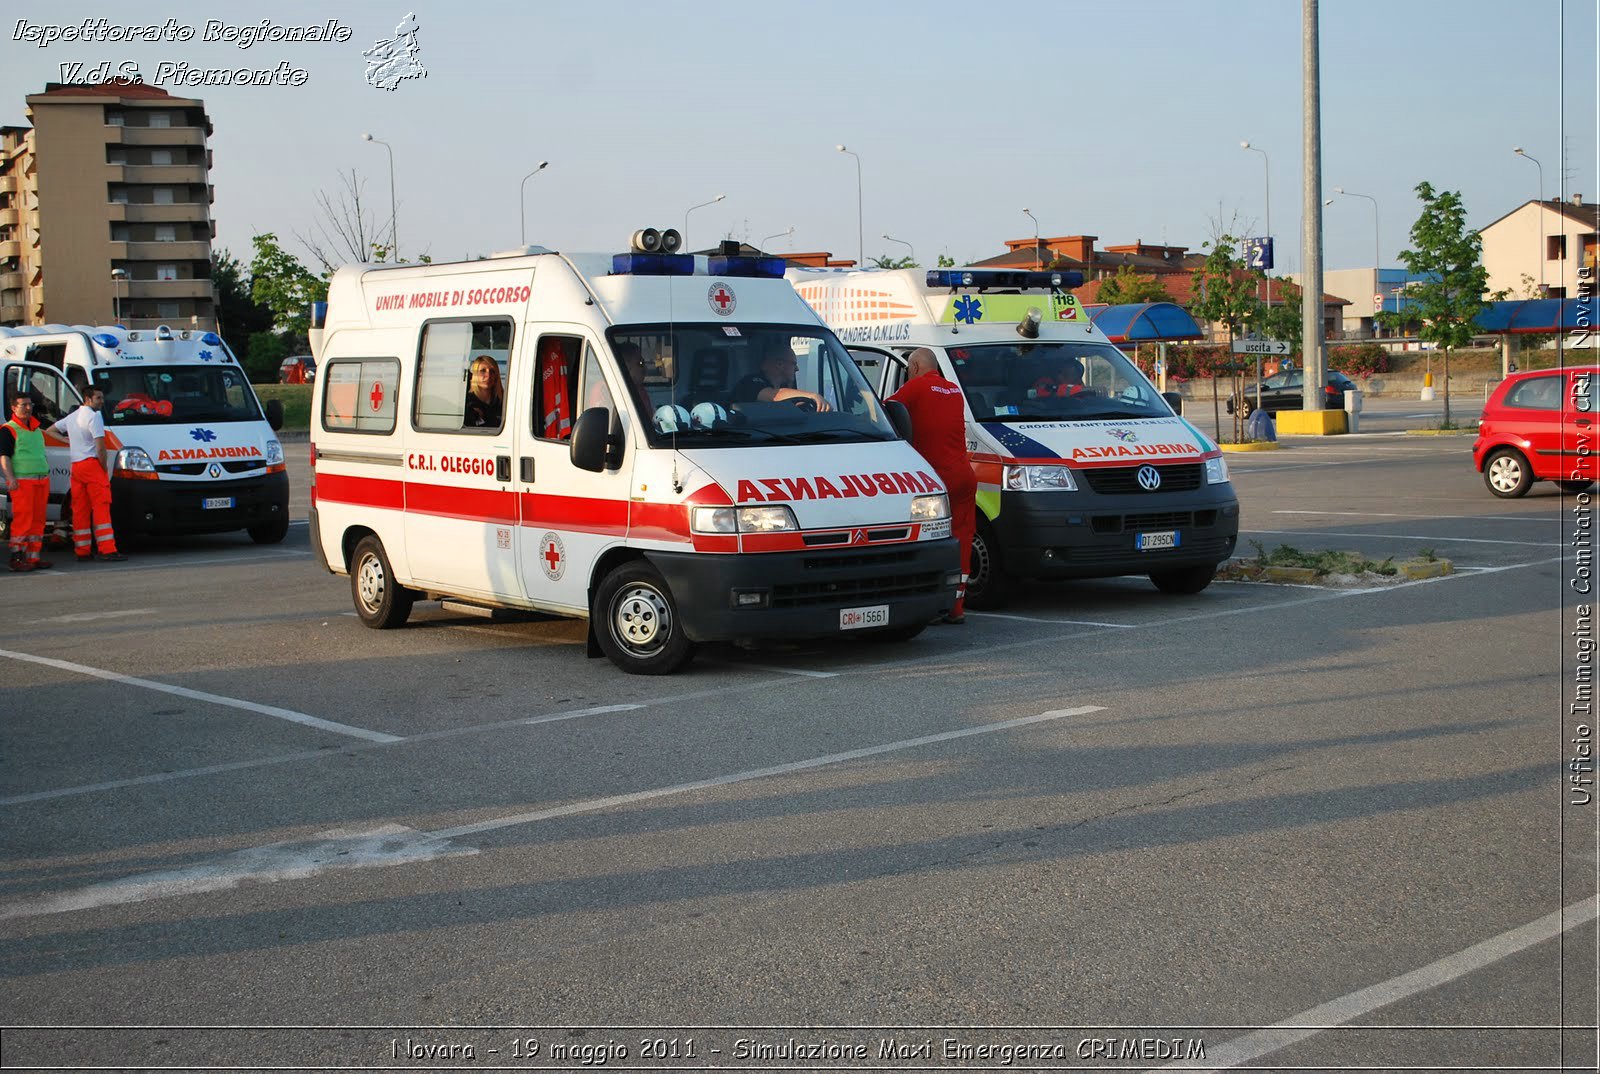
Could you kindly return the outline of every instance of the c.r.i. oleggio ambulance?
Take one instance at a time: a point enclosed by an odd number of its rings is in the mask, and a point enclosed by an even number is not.
[[[908,638],[952,604],[959,571],[944,487],[907,441],[839,342],[784,281],[782,261],[645,252],[569,256],[531,247],[469,263],[339,269],[331,281],[324,325],[312,335],[319,366],[313,414],[313,543],[328,570],[350,576],[355,610],[369,627],[398,627],[418,599],[449,600],[452,607],[533,609],[589,619],[591,656],[602,652],[624,671],[656,675],[678,669],[705,641],[820,636]],[[637,243],[647,252],[660,241],[649,231]]]
[[[967,444],[978,482],[977,523],[967,601],[977,607],[1003,604],[1011,581],[1021,578],[1086,578],[1144,574],[1165,593],[1195,593],[1205,588],[1236,545],[1239,517],[1237,501],[1220,448],[1180,416],[1140,371],[1096,327],[1068,290],[1078,273],[974,269],[926,270],[789,270],[788,277],[800,294],[835,331],[885,398],[905,381],[907,354],[922,346],[936,354],[942,374],[962,387],[967,409]]]
[[[0,329],[0,357],[34,361],[59,369],[78,395],[92,386],[106,393],[102,414],[111,466],[113,524],[118,535],[213,533],[244,529],[257,543],[277,543],[287,534],[289,489],[283,450],[275,431],[282,426],[282,404],[274,400],[263,408],[238,361],[216,333],[184,330],[50,325]]]

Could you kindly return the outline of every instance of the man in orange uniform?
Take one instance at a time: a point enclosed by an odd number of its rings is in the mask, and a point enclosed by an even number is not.
[[[91,559],[91,542],[102,559],[118,561],[126,558],[117,550],[111,517],[111,491],[106,469],[105,430],[101,411],[105,402],[102,388],[91,386],[85,390],[83,405],[53,425],[50,431],[68,437],[71,462],[71,497],[76,558],[81,562]]]
[[[941,375],[934,354],[924,347],[913,351],[908,358],[908,382],[889,399],[906,405],[913,422],[912,445],[926,458],[945,485],[950,503],[953,532],[960,542],[962,574],[955,604],[941,621],[952,624],[964,624],[964,601],[974,535],[976,479],[967,454],[963,398],[958,386]]]
[[[49,488],[49,468],[40,424],[33,416],[33,400],[27,394],[18,394],[12,401],[10,420],[0,427],[0,472],[11,507],[10,554],[10,571],[27,571],[48,568],[53,564],[41,558]]]

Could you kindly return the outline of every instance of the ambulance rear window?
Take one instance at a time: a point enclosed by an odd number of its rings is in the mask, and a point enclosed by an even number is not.
[[[329,431],[387,434],[395,429],[397,391],[399,379],[399,363],[397,359],[343,359],[329,363],[323,374],[322,428]]]

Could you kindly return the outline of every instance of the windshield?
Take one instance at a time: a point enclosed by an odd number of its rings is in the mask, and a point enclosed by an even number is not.
[[[228,422],[260,420],[261,413],[244,373],[237,366],[195,365],[167,366],[138,366],[93,369],[93,384],[105,391],[104,419],[109,428],[201,422]]]
[[[679,324],[670,326],[620,326],[609,331],[612,349],[623,369],[625,382],[635,385],[634,405],[641,410],[648,438],[655,447],[692,441],[695,446],[892,440],[898,438],[881,405],[844,348],[830,332],[817,326]]]
[[[1017,340],[1013,342],[975,344],[948,347],[946,352],[977,421],[1089,420],[1171,416],[1172,411],[1150,383],[1116,348],[1104,343]]]

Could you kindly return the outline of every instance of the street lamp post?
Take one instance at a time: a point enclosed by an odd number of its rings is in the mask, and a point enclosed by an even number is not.
[[[685,249],[690,248],[689,239],[689,217],[692,212],[698,209],[721,202],[725,199],[726,194],[719,194],[709,201],[689,207],[684,213],[683,244]]]
[[[1247,140],[1242,140],[1240,144],[1241,148],[1261,154],[1263,158],[1264,172],[1265,222],[1266,237],[1270,240],[1272,236],[1272,231],[1270,223],[1270,160],[1265,150],[1253,145]],[[1264,283],[1265,303],[1270,306],[1271,298],[1270,283]]]
[[[1342,196],[1363,198],[1371,202],[1374,207],[1374,220],[1375,238],[1374,242],[1375,258],[1373,295],[1380,295],[1379,285],[1379,273],[1381,269],[1381,234],[1379,220],[1379,208],[1377,199],[1373,196],[1347,191],[1342,187],[1335,187],[1334,192]],[[1375,302],[1374,317],[1374,336],[1377,336],[1377,315],[1381,310],[1381,302]]]
[[[1538,173],[1539,191],[1538,189],[1540,235],[1538,257],[1540,277],[1540,298],[1546,297],[1545,278],[1545,264],[1548,255],[1544,231],[1545,215],[1543,196],[1542,164],[1520,147],[1512,149],[1515,154],[1535,163]]]
[[[837,144],[836,151],[855,157],[858,182],[858,256],[857,267],[865,267],[864,248],[864,236],[862,208],[862,177],[860,156],[842,144]]]
[[[525,199],[525,190],[527,181],[548,166],[549,161],[541,161],[534,169],[523,178],[519,195],[519,212],[521,216],[521,245],[526,246]]]
[[[400,251],[397,234],[397,204],[395,194],[395,175],[393,153],[390,144],[380,139],[376,139],[373,135],[364,132],[361,137],[365,141],[372,142],[384,146],[388,154],[391,195],[391,243],[393,247],[394,259],[397,263],[400,259]]]
[[[1037,271],[1041,266],[1040,262],[1041,260],[1039,244],[1039,225],[1037,220],[1031,212],[1029,208],[1024,207],[1021,211],[1025,215],[1033,222],[1034,230],[1034,237],[1035,267]]]
[[[884,240],[907,246],[910,256],[910,260],[915,263],[916,257],[913,245],[905,240],[899,240],[888,234],[881,236]]]
[[[128,274],[123,268],[114,268],[111,273],[111,277],[113,284],[113,294],[114,310],[113,317],[116,324],[120,325],[122,320],[120,310],[121,287],[128,278]]]
[[[781,237],[792,236],[796,230],[795,226],[791,225],[787,230],[764,237],[761,241],[760,247],[764,253],[766,245],[771,239]]]

